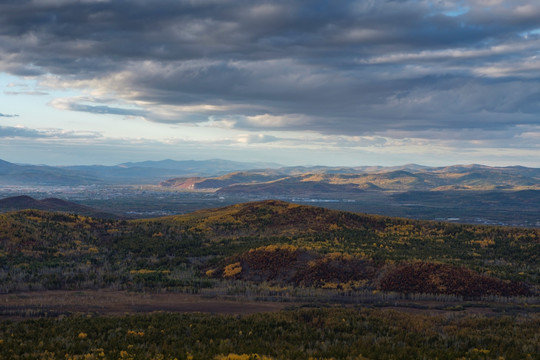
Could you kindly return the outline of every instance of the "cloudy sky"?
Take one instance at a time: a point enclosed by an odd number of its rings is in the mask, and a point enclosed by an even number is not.
[[[413,162],[428,165],[479,163],[494,165],[517,164],[540,167],[540,2],[536,0],[368,0],[350,1],[288,0],[284,1],[234,0],[1,0],[0,5],[0,159],[22,163],[69,164],[111,164],[138,160],[223,158],[241,161],[271,161],[287,164],[362,165],[393,165]]]

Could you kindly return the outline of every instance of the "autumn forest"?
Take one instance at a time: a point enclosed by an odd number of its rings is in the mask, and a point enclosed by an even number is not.
[[[138,315],[109,315],[95,311],[72,311],[22,306],[12,302],[0,307],[1,314],[5,319],[0,326],[0,355],[5,358],[97,359],[101,358],[166,359],[309,359],[460,358],[481,359],[502,358],[507,359],[538,358],[539,296],[540,230],[534,229],[455,224],[404,219],[345,212],[268,200],[162,218],[138,220],[102,219],[73,214],[28,210],[0,214],[0,292],[13,297],[48,291],[88,294],[94,291],[133,294],[184,294],[218,303],[224,301],[283,304],[282,310],[245,315],[169,313],[157,307]]]

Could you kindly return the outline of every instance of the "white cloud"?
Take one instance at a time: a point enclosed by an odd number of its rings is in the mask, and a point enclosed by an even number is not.
[[[109,129],[125,128],[134,139],[174,137],[203,139],[213,146],[263,148],[283,146],[290,148],[363,149],[401,152],[403,146],[436,148],[435,141],[442,143],[440,149],[455,150],[446,141],[461,141],[474,147],[491,146],[482,133],[489,133],[515,147],[522,146],[515,140],[521,129],[538,122],[540,85],[538,17],[540,4],[533,0],[377,1],[336,2],[324,10],[303,1],[255,1],[248,3],[220,0],[163,2],[129,1],[125,2],[45,0],[0,3],[0,71],[11,74],[0,97],[4,122],[9,114],[24,114],[17,118],[24,125],[50,121],[68,128],[74,124],[84,130],[83,124],[98,123],[92,132],[114,134]],[[58,114],[63,120],[31,119],[33,113],[20,111],[14,105],[25,101],[52,105],[43,114]],[[534,139],[538,129],[529,128],[519,138]],[[21,82],[35,82],[31,87],[18,87]],[[531,139],[530,153],[539,155]]]
[[[270,114],[261,114],[263,115],[247,116],[245,119],[246,123],[255,128],[283,128],[299,126],[307,124],[310,121],[307,117],[301,114],[272,115]]]
[[[279,139],[273,136],[261,134],[242,134],[237,137],[237,142],[243,144],[264,143],[276,142]]]

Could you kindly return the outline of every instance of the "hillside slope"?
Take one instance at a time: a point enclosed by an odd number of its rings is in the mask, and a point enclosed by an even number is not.
[[[522,295],[537,292],[540,284],[540,230],[483,226],[472,226],[384,217],[346,212],[269,200],[200,211],[189,214],[155,219],[124,221],[97,219],[75,215],[29,210],[0,214],[0,291],[37,289],[78,288],[175,289],[185,291],[221,285],[220,279],[235,279],[263,284],[268,281],[304,287],[338,287],[359,290],[379,289],[384,291],[415,292],[433,291],[431,285],[441,281],[436,289],[441,294],[476,295]],[[411,274],[408,287],[396,288],[391,273]],[[294,249],[292,258],[284,252],[275,258],[258,249]],[[425,272],[430,268],[439,280],[427,276],[424,283],[415,285],[410,281]],[[458,288],[452,281],[469,285]],[[277,268],[285,272],[270,276]],[[267,264],[257,271],[255,264]],[[247,267],[252,270],[238,276]]]
[[[214,190],[221,194],[229,194],[291,196],[317,196],[340,195],[344,196],[348,193],[360,192],[364,190],[379,191],[432,191],[465,190],[483,191],[492,190],[540,190],[540,169],[517,167],[490,167],[477,165],[455,166],[439,168],[413,167],[393,168],[339,168],[311,168],[295,169],[286,168],[265,171],[261,170],[233,173],[218,177],[178,178],[161,181],[160,186],[171,188],[195,190]]]
[[[0,199],[0,212],[15,211],[29,209],[34,209],[55,212],[67,212],[96,217],[109,218],[116,218],[116,216],[108,213],[103,212],[93,208],[75,203],[56,198],[47,198],[42,200],[38,200],[28,196],[23,195],[21,196],[17,196]]]

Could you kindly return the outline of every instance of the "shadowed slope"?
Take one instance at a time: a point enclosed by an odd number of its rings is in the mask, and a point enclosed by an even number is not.
[[[111,218],[115,218],[116,216],[111,214],[105,213],[90,207],[56,198],[49,198],[41,200],[38,200],[26,195],[10,197],[1,199],[0,200],[0,212],[24,210],[27,209],[32,209],[56,212],[67,212],[96,217]]]

